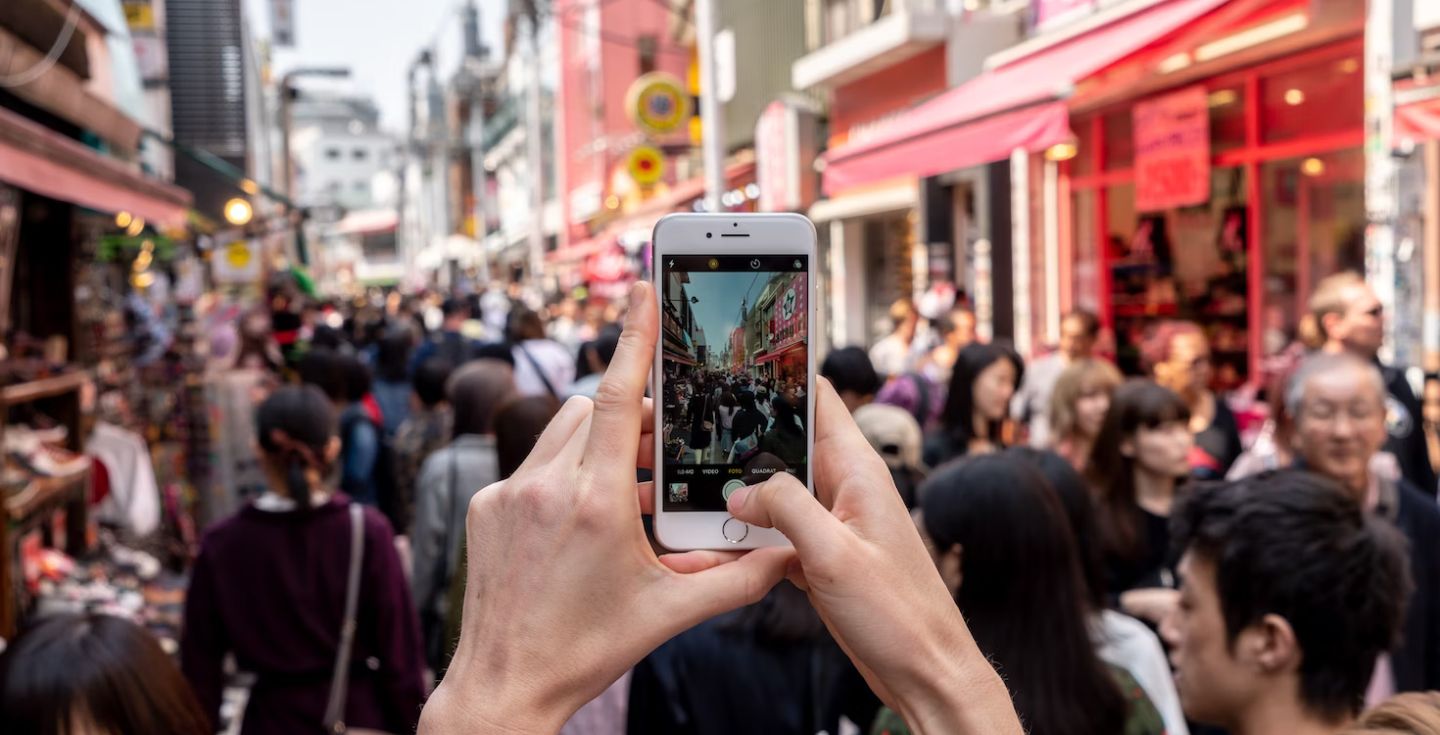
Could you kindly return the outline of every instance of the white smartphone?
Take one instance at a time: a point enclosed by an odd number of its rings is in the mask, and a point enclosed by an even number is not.
[[[672,550],[747,549],[790,544],[778,530],[748,526],[726,513],[727,497],[743,486],[762,482],[777,472],[788,472],[812,489],[810,460],[814,421],[814,277],[817,238],[813,224],[803,216],[791,214],[677,214],[664,217],[655,227],[653,238],[653,273],[661,310],[661,334],[656,347],[654,404],[656,435],[654,532],[659,543]]]

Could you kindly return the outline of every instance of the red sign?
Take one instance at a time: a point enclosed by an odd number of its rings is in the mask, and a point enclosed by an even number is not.
[[[1135,190],[1136,207],[1140,211],[1152,211],[1206,203],[1209,199],[1211,180],[1210,172],[1209,123],[1207,97],[1204,87],[1196,86],[1162,97],[1139,103],[1133,109]]]
[[[780,282],[774,301],[774,308],[771,324],[772,353],[777,352],[793,344],[802,342],[807,338],[808,315],[808,281],[806,273],[797,273]]]

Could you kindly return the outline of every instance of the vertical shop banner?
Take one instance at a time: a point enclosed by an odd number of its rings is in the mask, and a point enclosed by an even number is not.
[[[1196,86],[1172,94],[1138,103],[1133,110],[1135,190],[1136,207],[1140,211],[1152,211],[1206,203],[1210,194],[1209,114],[1205,88]]]

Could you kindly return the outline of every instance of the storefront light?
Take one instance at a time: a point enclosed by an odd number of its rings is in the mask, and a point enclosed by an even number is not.
[[[1050,161],[1058,162],[1072,159],[1078,154],[1078,146],[1074,140],[1066,140],[1051,146],[1045,152],[1045,158]]]
[[[126,234],[132,237],[138,236],[144,231],[145,225],[145,220],[141,217],[136,216],[131,219],[129,224],[126,228]]]
[[[253,210],[249,202],[244,199],[237,197],[228,200],[224,206],[224,216],[227,222],[235,226],[242,226],[250,222],[253,216]]]
[[[1337,68],[1341,73],[1348,74],[1352,74],[1359,70],[1360,64],[1357,58],[1348,58],[1341,61],[1337,64]]]
[[[1303,91],[1297,88],[1290,88],[1285,91],[1284,96],[1284,101],[1291,106],[1298,106],[1304,103],[1305,99],[1305,95]]]
[[[1304,29],[1308,24],[1308,19],[1304,11],[1281,17],[1275,20],[1255,26],[1198,47],[1195,51],[1194,57],[1196,62],[1205,62],[1280,38]]]
[[[133,219],[132,215],[127,211],[119,211],[115,217],[115,226],[122,229],[128,228]]]
[[[1179,71],[1189,66],[1192,62],[1192,58],[1188,52],[1182,52],[1170,56],[1162,60],[1158,66],[1158,71],[1163,74],[1167,74]]]
[[[1222,89],[1208,94],[1208,105],[1212,108],[1224,107],[1235,103],[1238,99],[1238,93],[1232,89]]]
[[[1301,170],[1306,176],[1316,177],[1324,174],[1325,170],[1325,164],[1321,159],[1314,157],[1303,159],[1301,166]]]

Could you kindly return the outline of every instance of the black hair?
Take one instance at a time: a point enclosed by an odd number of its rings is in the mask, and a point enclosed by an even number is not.
[[[342,333],[338,330],[327,325],[322,324],[314,327],[310,343],[312,349],[338,350],[344,342]]]
[[[507,337],[510,342],[517,344],[528,340],[545,338],[544,322],[538,313],[528,308],[522,307],[517,307],[511,311],[507,325]]]
[[[380,339],[377,352],[377,371],[380,379],[391,383],[403,383],[407,379],[412,342],[410,334],[404,330],[395,329],[388,332]]]
[[[1094,505],[1090,491],[1083,477],[1070,462],[1054,452],[1025,447],[1013,447],[1004,452],[1039,470],[1059,499],[1068,521],[1076,546],[1077,558],[1086,587],[1085,596],[1094,611],[1103,610],[1107,605],[1105,576],[1098,545],[1099,536]]]
[[[1008,347],[1000,344],[972,343],[959,350],[954,366],[941,418],[942,424],[949,436],[955,451],[963,454],[974,437],[974,384],[980,373],[993,364],[1003,359],[1011,362],[1016,368],[1015,386],[1019,386],[1024,372],[1024,364],[1020,356]],[[987,429],[989,442],[1000,445],[1000,421],[992,421]]]
[[[599,361],[602,365],[607,366],[613,361],[614,355],[618,348],[619,341],[622,330],[618,325],[606,325],[600,329],[597,338],[593,341],[592,346]]]
[[[344,386],[344,397],[347,402],[358,402],[371,392],[373,385],[373,377],[370,368],[356,356],[342,356],[345,377]]]
[[[837,392],[842,393],[849,391],[862,396],[872,396],[879,392],[881,381],[868,355],[862,348],[853,346],[833,350],[824,360],[820,369],[821,375],[830,381]]]
[[[492,360],[475,360],[458,369],[451,375],[446,388],[453,414],[453,437],[466,435],[488,435],[494,432],[496,411],[514,392],[513,374],[508,365]]]
[[[346,357],[338,352],[324,348],[311,348],[300,361],[297,367],[297,372],[302,383],[317,387],[333,402],[339,404],[347,401],[347,385],[349,378],[346,367]]]
[[[555,399],[549,396],[530,396],[509,400],[495,414],[495,432],[498,467],[501,479],[509,478],[520,466],[534,447],[540,435],[560,408]]]
[[[1141,558],[1147,551],[1140,529],[1141,515],[1136,497],[1134,474],[1136,459],[1122,454],[1122,446],[1142,428],[1152,430],[1171,423],[1188,423],[1191,411],[1178,395],[1150,380],[1133,378],[1116,389],[1086,467],[1086,478],[1097,500],[1101,552],[1107,558],[1135,560]]]
[[[1098,658],[1089,632],[1090,612],[1073,537],[1060,503],[1039,472],[1012,454],[979,455],[941,467],[926,481],[920,493],[924,526],[939,550],[961,549],[961,583],[955,598],[978,644],[1006,680],[1019,715],[1031,732],[1109,735],[1123,731],[1128,705],[1110,669]]]
[[[329,471],[326,453],[329,444],[336,435],[336,417],[331,403],[317,387],[307,386],[284,386],[278,389],[257,408],[255,420],[258,444],[270,459],[284,463],[287,494],[301,509],[309,507],[311,489],[306,474],[308,470],[316,470],[323,476]]]
[[[417,367],[412,382],[412,386],[415,393],[425,407],[432,408],[446,399],[446,384],[454,368],[452,364],[444,358],[434,357],[425,360]]]
[[[1343,487],[1328,478],[1297,470],[1280,470],[1237,481],[1199,487],[1176,508],[1171,521],[1174,545],[1214,565],[1215,586],[1231,644],[1241,631],[1270,614],[1282,616],[1293,629],[1300,650],[1300,698],[1309,709],[1331,719],[1349,718],[1361,710],[1377,656],[1397,644],[1412,586],[1403,540],[1389,523],[1365,511]]]
[[[190,686],[151,634],[128,620],[107,614],[49,616],[23,632],[0,658],[0,721],[5,723],[6,731],[31,735],[70,735],[78,730],[126,735],[134,733],[163,733],[179,735],[206,735],[214,731]]]
[[[1099,318],[1094,312],[1084,309],[1076,309],[1065,314],[1062,321],[1074,320],[1080,323],[1086,336],[1093,339],[1098,336],[1102,326]]]
[[[771,405],[774,410],[774,424],[773,429],[791,434],[803,434],[803,427],[797,424],[797,420],[803,424],[804,418],[790,402],[782,396],[775,394],[771,401]]]
[[[484,343],[471,350],[470,359],[495,359],[509,364],[512,368],[515,367],[515,358],[512,350],[508,345],[501,343]]]
[[[443,300],[441,309],[443,317],[461,316],[470,317],[473,313],[470,305],[465,299],[456,297],[451,297]]]

